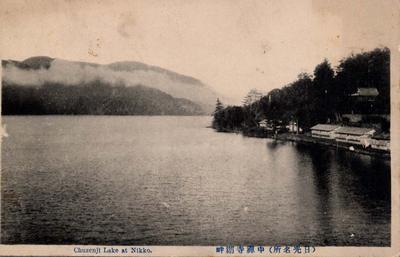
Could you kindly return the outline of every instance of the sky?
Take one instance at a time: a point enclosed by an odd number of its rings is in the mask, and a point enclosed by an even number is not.
[[[274,1],[236,0],[210,0],[196,1],[192,0],[134,1],[43,1],[17,1],[1,0],[0,5],[0,58],[22,60],[32,56],[49,56],[68,60],[94,62],[104,64],[119,61],[138,61],[172,70],[176,72],[198,78],[219,93],[238,102],[253,88],[266,92],[283,86],[295,80],[300,71],[312,73],[315,66],[326,58],[336,67],[339,60],[350,54],[385,46],[398,49],[395,44],[399,22],[398,15],[400,4],[398,0],[356,0],[350,1],[334,0],[279,0]]]

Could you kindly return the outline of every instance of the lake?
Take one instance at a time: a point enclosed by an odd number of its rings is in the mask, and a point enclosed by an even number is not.
[[[331,148],[306,146],[288,142],[276,142],[270,139],[249,138],[235,133],[218,133],[208,127],[212,117],[125,116],[5,116],[2,121],[7,127],[8,136],[2,141],[1,212],[1,244],[109,244],[128,245],[219,245],[236,244],[272,245],[276,244],[326,246],[389,246],[391,217],[390,161]]]

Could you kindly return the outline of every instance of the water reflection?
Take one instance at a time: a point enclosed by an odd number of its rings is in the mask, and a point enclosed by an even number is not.
[[[344,242],[351,244],[358,245],[357,239],[369,240],[366,236],[359,232],[365,229],[370,229],[378,223],[388,232],[379,242],[390,239],[389,233],[390,229],[390,215],[391,211],[390,204],[391,191],[390,182],[390,162],[375,157],[353,153],[337,149],[327,149],[317,146],[307,146],[299,145],[295,148],[301,152],[306,152],[311,159],[312,165],[312,176],[318,197],[317,201],[318,208],[322,210],[319,214],[320,227],[323,229],[324,233],[333,234],[342,234]],[[331,240],[325,239],[324,244],[331,245],[337,243],[337,239],[333,238]],[[355,224],[350,221],[353,219],[359,220],[359,224]]]

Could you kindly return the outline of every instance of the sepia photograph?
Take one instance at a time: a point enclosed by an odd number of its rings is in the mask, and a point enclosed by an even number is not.
[[[18,246],[73,246],[70,255],[127,254],[154,254],[158,246],[177,246],[210,247],[209,255],[312,255],[326,247],[351,248],[356,255],[358,248],[388,249],[379,256],[393,256],[398,250],[399,166],[394,165],[400,141],[396,140],[399,83],[398,74],[400,1],[357,0],[347,1],[300,0],[202,1],[163,0],[101,1],[1,0],[0,4],[1,112],[1,197],[0,246],[15,246],[9,255],[18,254]]]

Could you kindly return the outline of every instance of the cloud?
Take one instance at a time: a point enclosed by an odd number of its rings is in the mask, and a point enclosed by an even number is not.
[[[114,85],[118,79],[118,74],[114,74],[114,72],[107,68],[100,66],[96,67],[74,63],[56,59],[51,64],[50,69],[28,70],[19,68],[14,65],[7,65],[3,71],[3,80],[7,82],[22,85],[27,85],[40,86],[46,83],[59,83],[67,85],[81,85],[96,80],[100,80]]]
[[[72,86],[79,86],[87,84],[93,81],[99,80],[112,86],[120,85],[129,86],[142,85],[158,89],[175,97],[184,98],[198,102],[205,102],[210,103],[215,101],[216,97],[215,93],[208,88],[200,86],[183,81],[173,79],[167,74],[162,72],[149,69],[138,69],[130,71],[117,71],[103,65],[91,65],[86,63],[72,62],[56,59],[51,64],[50,69],[28,70],[19,68],[12,64],[7,65],[3,70],[3,80],[11,84],[16,84],[22,86],[41,86],[46,83],[57,83]]]

